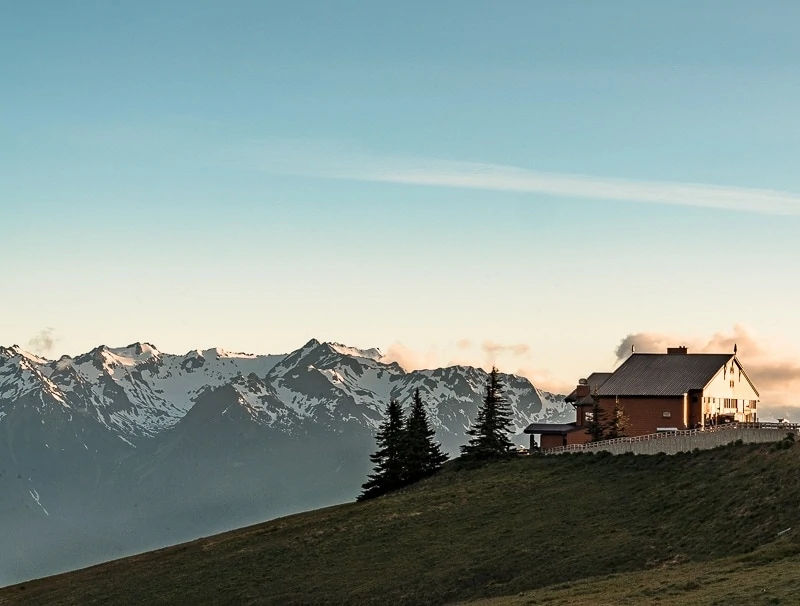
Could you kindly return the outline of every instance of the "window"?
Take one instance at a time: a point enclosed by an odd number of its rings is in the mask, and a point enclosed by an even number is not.
[[[734,380],[731,380],[730,383],[730,387],[733,388],[734,388],[735,384]]]
[[[662,414],[662,418],[670,418],[671,416],[671,412],[669,411],[663,411]]]

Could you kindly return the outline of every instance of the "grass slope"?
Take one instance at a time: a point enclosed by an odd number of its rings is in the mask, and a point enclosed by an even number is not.
[[[800,560],[797,546],[786,538],[745,555],[694,563],[667,563],[661,566],[643,571],[609,575],[560,584],[529,592],[523,592],[517,595],[471,601],[468,606],[621,606],[657,603],[661,606],[711,605],[754,605],[780,604],[793,605],[800,602]]]
[[[415,487],[369,502],[348,504],[292,516],[194,542],[0,590],[0,603],[61,604],[215,603],[320,604],[448,603],[495,596],[517,596],[506,600],[539,599],[518,593],[562,583],[562,587],[545,590],[566,595],[564,584],[598,576],[592,583],[613,583],[614,576],[642,570],[642,591],[685,561],[687,583],[716,560],[749,553],[754,566],[773,566],[782,559],[795,562],[800,551],[799,528],[777,539],[778,532],[798,524],[800,497],[800,445],[784,451],[754,444],[672,456],[609,456],[582,454],[547,457],[532,456],[471,469],[458,463]],[[728,558],[718,566],[740,565]]]

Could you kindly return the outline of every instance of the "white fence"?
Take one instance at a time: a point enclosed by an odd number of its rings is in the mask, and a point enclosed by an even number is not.
[[[800,429],[800,424],[776,423],[731,423],[688,430],[665,431],[633,437],[623,437],[607,440],[557,447],[545,450],[543,454],[559,454],[567,452],[593,451],[602,450],[608,446],[620,444],[630,444],[640,442],[647,442],[669,438],[700,435],[705,435],[710,433],[734,430],[752,429],[791,432],[797,434]],[[784,436],[776,435],[775,441]]]

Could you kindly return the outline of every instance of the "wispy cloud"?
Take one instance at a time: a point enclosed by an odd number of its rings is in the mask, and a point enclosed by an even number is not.
[[[531,359],[531,349],[528,345],[520,343],[504,344],[486,340],[480,344],[465,338],[455,342],[454,347],[450,345],[439,347],[433,346],[423,350],[414,349],[398,342],[391,344],[382,361],[387,363],[396,362],[407,371],[452,366],[472,366],[488,370],[495,365],[503,372],[511,373],[528,378],[536,387],[554,393],[569,393],[575,385],[555,377],[553,373],[533,363]]]
[[[777,215],[800,215],[800,193],[766,189],[745,188],[707,184],[623,179],[564,173],[542,172],[520,167],[472,162],[452,161],[366,153],[343,144],[266,141],[231,150],[227,160],[236,165],[278,174],[286,174],[335,179],[530,193],[572,198],[690,206]]]
[[[387,363],[397,362],[400,366],[406,370],[432,369],[441,366],[441,355],[437,348],[432,347],[425,351],[418,350],[408,347],[400,342],[395,342],[389,346],[387,352],[380,361]]]
[[[486,340],[482,345],[482,349],[489,356],[493,358],[498,355],[509,353],[515,356],[522,356],[530,352],[530,347],[526,344],[519,343],[517,344],[502,344]]]
[[[54,336],[54,330],[51,326],[43,329],[28,341],[28,348],[34,353],[40,355],[47,355],[52,352],[54,346],[57,339]]]

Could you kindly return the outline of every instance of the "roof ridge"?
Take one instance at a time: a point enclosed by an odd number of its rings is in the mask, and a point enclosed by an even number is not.
[[[704,352],[696,353],[676,354],[652,352],[634,352],[628,357],[639,356],[651,356],[678,357],[683,358],[688,357],[711,356],[723,356],[732,357],[736,354],[721,352],[722,353]]]

